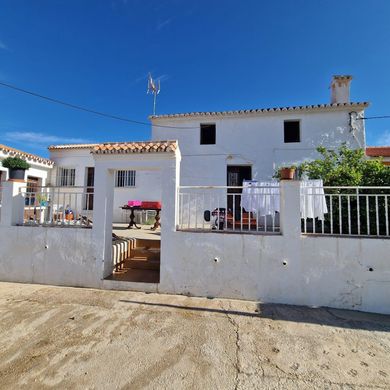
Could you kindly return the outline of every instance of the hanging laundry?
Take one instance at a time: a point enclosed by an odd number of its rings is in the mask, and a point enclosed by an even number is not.
[[[301,193],[300,200],[301,218],[305,219],[310,218],[317,218],[320,220],[324,220],[326,215],[328,211],[323,185],[323,180],[319,179],[317,180],[307,180],[301,181]]]
[[[247,212],[251,212],[255,213],[259,216],[272,215],[276,212],[280,212],[280,183],[275,181],[263,182],[259,182],[255,180],[243,181],[243,189],[241,199],[241,207]],[[323,221],[328,211],[322,180],[304,180],[300,182],[301,193],[300,200],[301,218],[317,218]]]
[[[273,215],[280,210],[280,190],[278,182],[259,182],[255,180],[243,181],[243,190],[241,198],[241,207],[248,212],[255,212],[258,216]]]

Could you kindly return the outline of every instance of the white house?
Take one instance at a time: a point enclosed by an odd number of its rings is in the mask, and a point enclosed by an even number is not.
[[[193,113],[160,115],[150,117],[152,124],[152,141],[177,140],[182,154],[180,185],[207,185],[240,186],[244,179],[271,179],[277,167],[294,164],[317,157],[316,148],[321,145],[330,148],[336,148],[344,142],[351,148],[365,148],[364,108],[368,107],[368,102],[358,103],[350,102],[350,88],[351,76],[334,76],[331,85],[331,100],[329,104],[217,112],[197,112]],[[52,185],[71,187],[94,187],[94,160],[90,152],[97,144],[81,144],[77,145],[54,145],[49,147],[50,159],[56,163],[51,180]],[[161,200],[161,178],[158,172],[149,171],[141,169],[136,171],[123,170],[116,172],[114,198],[114,222],[124,222],[126,217],[120,207],[132,199],[150,201]]]
[[[344,142],[351,148],[365,148],[364,108],[368,107],[368,102],[358,103],[349,102],[351,76],[334,76],[331,85],[331,100],[329,104],[217,112],[198,112],[152,116],[152,140],[177,139],[182,153],[181,174],[181,185],[241,185],[243,179],[255,179],[266,180],[272,178],[276,168],[287,165],[293,165],[317,156],[316,147],[336,148]]]
[[[331,103],[313,106],[221,112],[152,116],[153,141],[51,146],[49,150],[55,164],[45,196],[34,208],[34,218],[26,221],[22,183],[6,182],[3,188],[3,213],[0,220],[0,280],[168,293],[257,300],[264,302],[333,307],[389,313],[390,275],[388,264],[390,229],[390,190],[382,187],[375,192],[361,188],[342,187],[329,191],[320,184],[321,191],[302,191],[304,181],[282,180],[274,187],[261,184],[257,187],[255,208],[233,201],[233,209],[228,205],[232,194],[226,186],[241,186],[243,178],[269,179],[279,165],[288,165],[315,157],[317,145],[334,148],[345,142],[352,148],[365,148],[364,111],[368,104],[349,102],[350,75],[333,78]],[[161,201],[161,240],[140,238],[133,232],[127,237],[112,237],[113,221],[121,216],[119,207],[131,199]],[[78,207],[93,211],[93,225],[86,220]],[[244,192],[238,194],[237,202],[249,196]],[[69,205],[78,218],[69,217]],[[210,215],[218,218],[218,224],[211,220]]]
[[[35,155],[18,150],[7,146],[0,144],[0,183],[6,181],[8,178],[8,169],[2,166],[1,162],[8,157],[19,157],[25,160],[30,164],[30,168],[25,172],[25,180],[32,190],[38,186],[45,186],[48,178],[51,174],[51,170],[54,164],[51,160]]]

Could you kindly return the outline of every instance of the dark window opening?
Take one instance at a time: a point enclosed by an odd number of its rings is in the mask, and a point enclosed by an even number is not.
[[[87,167],[86,170],[86,190],[84,206],[84,210],[93,210],[94,192],[94,167]]]
[[[200,144],[204,145],[209,144],[216,144],[216,125],[214,124],[201,124],[200,127]]]
[[[300,121],[285,121],[284,124],[284,141],[285,143],[289,143],[300,142]]]

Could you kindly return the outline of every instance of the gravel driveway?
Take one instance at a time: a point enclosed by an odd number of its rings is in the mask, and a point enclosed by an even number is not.
[[[318,309],[281,305],[261,305],[251,302],[216,299],[205,299],[177,296],[5,283],[0,283],[0,385],[2,389],[42,389],[54,387],[64,389],[257,389],[390,389],[390,316],[386,316],[322,308]]]

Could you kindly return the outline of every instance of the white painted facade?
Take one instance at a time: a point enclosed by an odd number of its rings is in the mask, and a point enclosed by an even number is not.
[[[247,165],[252,167],[252,179],[261,180],[270,180],[278,167],[298,164],[304,161],[319,157],[316,149],[319,145],[333,150],[345,142],[350,148],[365,148],[365,129],[363,120],[354,120],[351,127],[350,113],[354,111],[354,118],[364,116],[364,105],[348,105],[348,106],[269,112],[234,114],[197,114],[172,117],[152,117],[152,140],[177,139],[182,152],[181,185],[227,185],[227,165]],[[292,143],[284,143],[284,121],[296,120],[300,121],[300,142]],[[216,145],[200,145],[200,124],[216,124]]]
[[[46,162],[42,162],[35,160],[37,159],[30,158],[26,155],[22,155],[22,158],[26,160],[30,164],[30,168],[25,172],[25,180],[27,181],[28,177],[33,177],[39,179],[39,185],[46,185],[49,176],[50,176],[52,165]],[[20,157],[20,154],[3,150],[0,150],[0,171],[2,172],[1,177],[2,182],[8,180],[8,169],[2,166],[1,162],[8,157]]]

